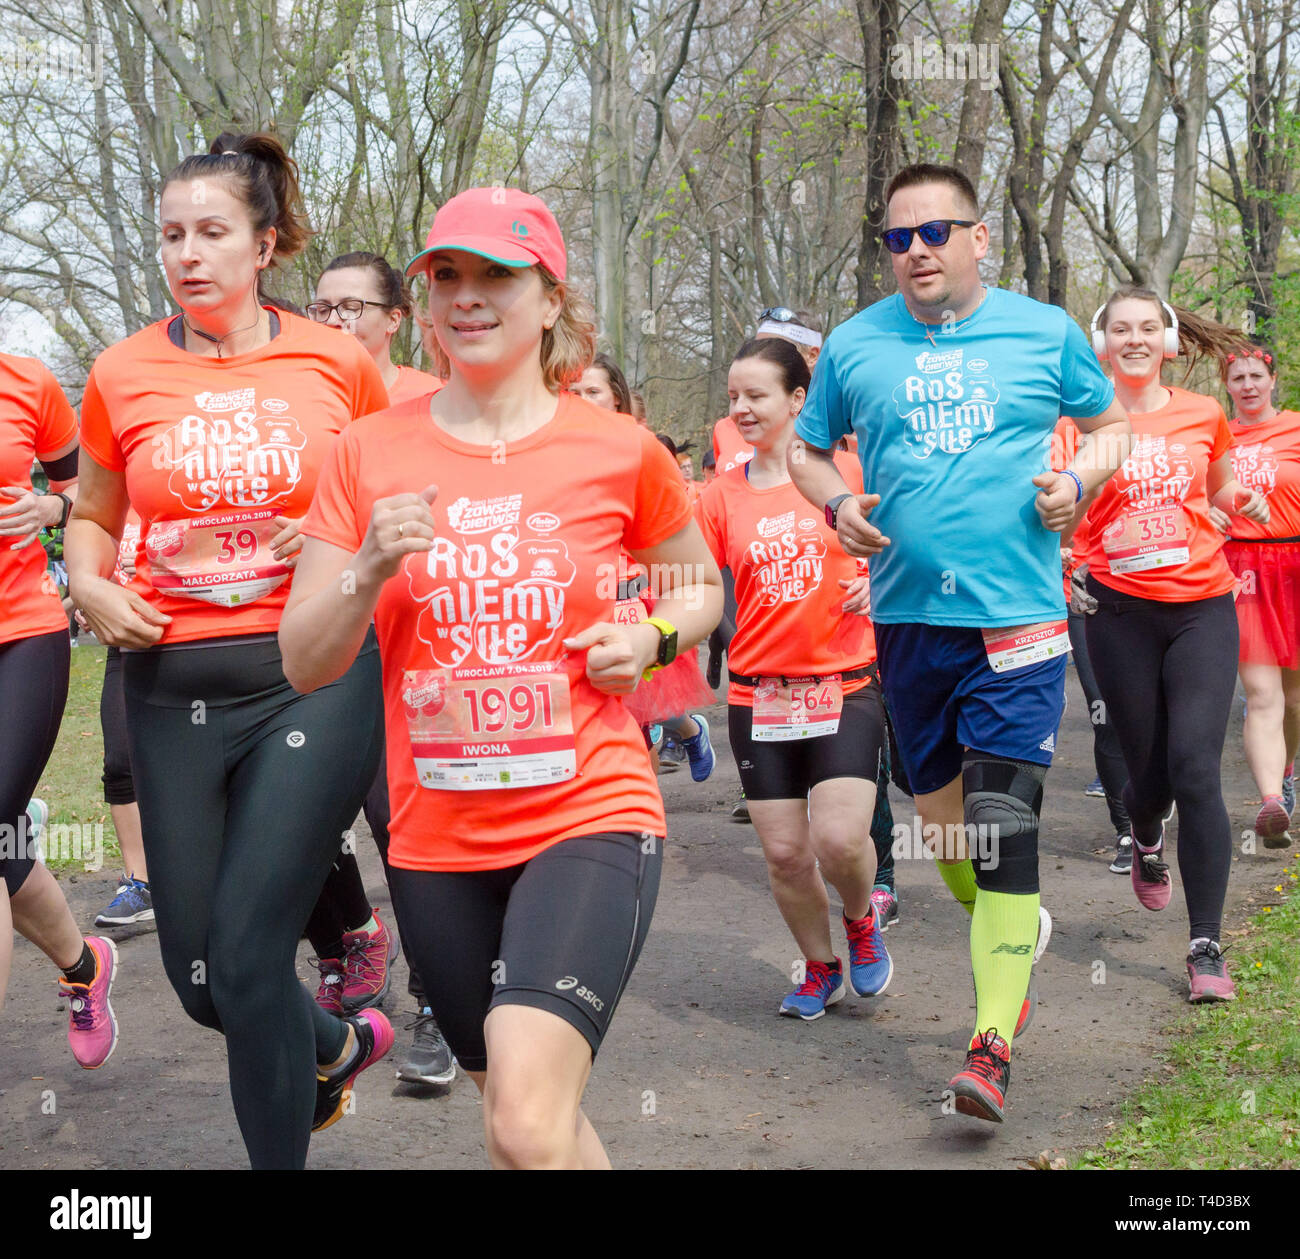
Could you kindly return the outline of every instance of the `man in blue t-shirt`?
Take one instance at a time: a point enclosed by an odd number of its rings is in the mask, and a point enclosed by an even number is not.
[[[1032,966],[1047,943],[1052,921],[1039,904],[1037,841],[1043,782],[1063,709],[1066,630],[1058,535],[1073,522],[1078,504],[1100,488],[1128,454],[1129,423],[1083,334],[1062,309],[981,284],[978,267],[990,240],[969,179],[954,167],[915,165],[896,173],[887,190],[884,232],[900,293],[867,308],[831,332],[820,356],[790,455],[791,477],[808,500],[825,511],[847,553],[869,557],[881,680],[926,840],[951,891],[972,915],[971,948],[978,1014],[964,1069],[949,1086],[959,1112],[1001,1122],[1009,1074],[1010,1043],[1033,1014]],[[1072,416],[1084,437],[1073,465],[1061,472],[1048,471],[1051,434],[1061,415]],[[855,433],[868,493],[851,495],[830,458],[837,439]]]

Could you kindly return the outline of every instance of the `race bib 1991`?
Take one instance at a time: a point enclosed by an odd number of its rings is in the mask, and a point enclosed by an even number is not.
[[[555,662],[521,662],[509,665],[407,670],[402,692],[417,779],[422,787],[445,790],[474,790],[534,787],[572,779],[577,770],[568,676]]]
[[[226,512],[193,518],[153,522],[145,541],[153,587],[163,593],[196,599],[224,607],[241,607],[259,600],[281,585],[292,571],[288,565],[274,558],[270,542],[282,529],[274,523],[279,512],[269,508]]]

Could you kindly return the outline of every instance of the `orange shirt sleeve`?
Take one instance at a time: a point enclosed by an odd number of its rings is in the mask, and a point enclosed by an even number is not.
[[[693,517],[680,470],[666,449],[649,430],[638,427],[637,434],[641,444],[641,466],[636,485],[633,514],[624,535],[624,545],[631,551],[644,550],[660,544],[680,531]]]
[[[81,445],[101,467],[115,471],[124,471],[126,466],[125,458],[112,428],[111,421],[97,381],[97,364],[91,368],[83,395],[81,413]]]
[[[726,516],[722,493],[716,480],[705,489],[698,503],[697,518],[705,541],[719,567],[723,567],[727,564],[726,540],[725,536]]]
[[[1232,443],[1232,433],[1225,414],[1220,406],[1217,413],[1214,437],[1213,436],[1210,457],[1211,463],[1220,458],[1227,453]]]
[[[35,454],[38,459],[49,457],[78,437],[78,428],[76,416],[62,389],[51,372],[43,367],[40,374],[40,391],[35,444]]]
[[[353,404],[353,417],[360,417],[378,411],[387,409],[390,405],[390,400],[381,375],[372,357],[358,345],[358,357],[359,367],[354,379],[356,391]]]
[[[303,533],[342,548],[351,553],[360,548],[369,520],[358,520],[357,491],[359,475],[359,449],[355,433],[348,427],[336,440],[322,468],[309,510],[303,524]]]

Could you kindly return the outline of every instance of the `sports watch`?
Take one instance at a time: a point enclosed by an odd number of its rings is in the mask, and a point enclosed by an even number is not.
[[[844,493],[832,498],[825,506],[825,516],[828,527],[833,530],[837,530],[837,513],[841,504],[846,500],[855,497],[850,493]]]
[[[643,672],[642,679],[648,679],[652,673],[671,664],[677,655],[678,631],[674,625],[666,620],[652,616],[647,618],[646,623],[653,625],[659,630],[661,636],[655,661]]]

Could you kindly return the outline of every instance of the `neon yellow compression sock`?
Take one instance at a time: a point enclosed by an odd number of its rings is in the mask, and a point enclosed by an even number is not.
[[[977,886],[971,861],[968,859],[955,863],[936,862],[941,877],[955,898],[971,915],[974,911],[977,897]]]
[[[1028,988],[1039,927],[1040,894],[1007,894],[981,889],[975,904],[970,937],[971,955],[977,1002],[976,1034],[993,1028],[1010,1046]]]

